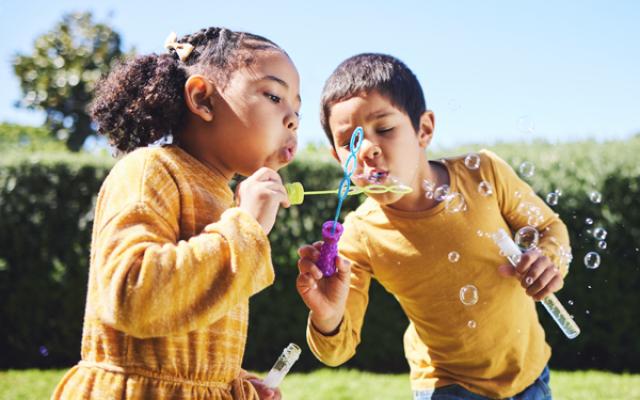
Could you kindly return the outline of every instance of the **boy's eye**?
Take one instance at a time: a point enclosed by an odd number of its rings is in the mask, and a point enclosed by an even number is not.
[[[375,131],[379,134],[384,134],[388,133],[393,130],[393,127],[387,127],[389,128],[384,128],[378,129]]]
[[[264,97],[266,97],[273,102],[277,104],[278,103],[280,103],[281,99],[281,98],[277,96],[267,92],[263,94],[266,96]]]

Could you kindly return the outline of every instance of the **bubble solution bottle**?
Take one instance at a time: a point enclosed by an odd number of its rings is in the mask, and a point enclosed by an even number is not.
[[[281,355],[280,355],[264,380],[264,384],[273,389],[278,387],[292,366],[298,359],[301,353],[300,347],[294,343],[290,343],[283,351]]]
[[[567,338],[572,339],[576,337],[580,334],[580,329],[554,294],[550,294],[542,300],[542,304],[560,328]],[[499,229],[496,233],[492,234],[492,238],[511,263],[514,268],[520,260],[522,253],[520,249],[504,229]]]

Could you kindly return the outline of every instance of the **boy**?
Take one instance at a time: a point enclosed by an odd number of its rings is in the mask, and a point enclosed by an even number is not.
[[[349,136],[358,125],[364,128],[364,134],[355,174],[385,181],[394,178],[414,189],[410,194],[385,193],[372,195],[354,212],[347,216],[339,246],[338,273],[325,279],[315,264],[319,253],[319,243],[299,248],[297,290],[310,311],[307,333],[308,343],[317,358],[328,365],[339,365],[352,357],[359,342],[362,323],[367,306],[370,278],[375,278],[397,298],[410,321],[404,336],[405,353],[411,370],[411,384],[415,399],[461,398],[476,399],[513,397],[519,399],[551,399],[547,363],[551,354],[536,314],[535,301],[561,289],[567,268],[568,233],[563,223],[499,157],[489,151],[438,161],[428,161],[425,151],[434,135],[434,113],[427,110],[422,91],[415,75],[399,60],[383,54],[361,54],[346,60],[330,76],[323,90],[321,116],[324,129],[332,145],[334,157],[344,165],[349,155]],[[487,234],[502,228],[513,232],[527,225],[534,225],[542,233],[538,249],[525,253],[514,271]],[[478,303],[461,298],[471,286]]]

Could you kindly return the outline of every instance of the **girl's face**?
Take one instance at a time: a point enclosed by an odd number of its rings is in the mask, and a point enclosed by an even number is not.
[[[277,50],[268,50],[258,52],[252,63],[233,72],[224,88],[218,88],[214,102],[213,122],[215,131],[220,133],[217,138],[216,143],[221,160],[228,169],[245,176],[250,175],[261,167],[266,167],[277,170],[291,162],[295,154],[297,145],[297,133],[301,100],[299,93],[299,75],[294,65],[287,55]]]

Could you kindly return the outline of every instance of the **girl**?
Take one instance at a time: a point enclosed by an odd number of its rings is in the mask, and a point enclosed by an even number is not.
[[[281,397],[279,392],[268,389],[258,378],[246,374],[241,367],[247,332],[249,297],[273,283],[274,275],[267,236],[273,225],[279,206],[289,207],[288,199],[277,170],[290,162],[295,154],[300,101],[298,72],[287,54],[274,43],[262,37],[221,28],[209,28],[176,40],[175,35],[167,40],[168,54],[139,56],[118,66],[100,85],[91,111],[101,134],[106,134],[114,147],[128,154],[115,165],[103,185],[97,200],[93,231],[88,291],[82,341],[82,360],[66,374],[52,398],[95,398],[106,399],[167,398],[248,399]],[[236,200],[227,183],[237,172],[248,177],[238,188]],[[171,134],[174,144],[160,147],[145,147]]]

